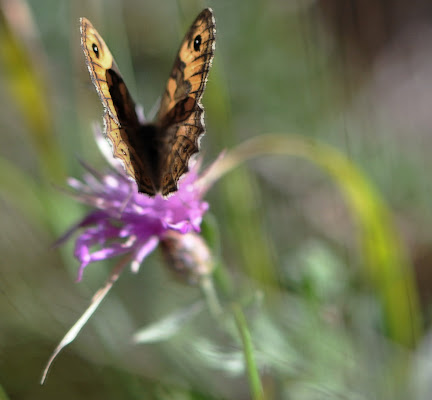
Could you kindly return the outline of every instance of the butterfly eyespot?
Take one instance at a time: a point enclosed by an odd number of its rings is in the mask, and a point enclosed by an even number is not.
[[[95,54],[98,59],[99,57],[99,50],[97,45],[93,43],[92,45],[92,49]]]
[[[194,40],[194,49],[195,51],[199,51],[200,49],[202,38],[201,40],[201,35],[197,35]]]

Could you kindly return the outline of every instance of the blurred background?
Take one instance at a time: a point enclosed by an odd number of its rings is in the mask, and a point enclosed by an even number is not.
[[[169,340],[137,345],[130,340],[134,332],[203,298],[199,289],[178,284],[166,270],[157,251],[145,260],[137,276],[126,270],[80,335],[56,360],[44,386],[39,386],[40,375],[53,349],[86,308],[93,294],[102,286],[116,260],[90,265],[81,283],[75,283],[78,263],[73,257],[73,239],[57,249],[51,245],[87,211],[60,191],[69,176],[80,178],[83,172],[79,158],[101,170],[107,166],[93,140],[92,123],[102,123],[102,107],[91,83],[80,46],[79,17],[88,17],[108,44],[135,99],[148,114],[161,95],[181,39],[196,16],[205,6],[213,7],[217,26],[216,55],[203,101],[206,111],[207,133],[202,143],[205,164],[210,164],[220,152],[264,133],[279,133],[289,140],[292,134],[326,143],[345,157],[350,166],[362,172],[365,184],[373,191],[373,200],[360,184],[355,187],[358,204],[371,213],[360,214],[341,193],[348,189],[313,159],[280,156],[260,158],[227,175],[206,195],[211,211],[207,224],[220,234],[217,256],[237,295],[232,300],[244,304],[266,395],[268,399],[429,399],[432,393],[431,288],[432,236],[431,170],[432,128],[432,6],[429,1],[365,0],[252,0],[245,2],[180,0],[176,1],[98,0],[0,0],[0,135],[0,399],[167,399],[250,399],[240,344],[205,310]]]

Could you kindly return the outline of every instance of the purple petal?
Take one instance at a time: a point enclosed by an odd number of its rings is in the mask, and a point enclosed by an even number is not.
[[[89,263],[90,262],[85,262],[87,263],[81,263],[80,267],[79,267],[77,275],[76,282],[80,282],[82,280],[83,272],[85,268]]]
[[[191,225],[189,221],[182,221],[175,224],[167,224],[167,228],[177,231],[183,234],[187,233],[190,231],[190,227]]]
[[[138,272],[140,266],[145,257],[151,253],[157,246],[159,243],[159,238],[156,236],[151,236],[147,242],[140,248],[139,249],[134,258],[131,264],[131,269],[134,273]]]
[[[91,225],[92,225],[106,218],[108,216],[107,215],[104,211],[96,210],[86,216],[81,222],[73,226],[67,231],[55,242],[53,246],[55,247],[61,244],[70,238],[70,237],[77,229]]]

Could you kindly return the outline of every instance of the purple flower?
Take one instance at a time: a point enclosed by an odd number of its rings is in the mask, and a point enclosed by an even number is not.
[[[96,129],[96,139],[102,152],[114,168],[110,173],[103,174],[83,163],[86,172],[82,181],[69,177],[68,184],[72,190],[72,194],[77,200],[93,207],[93,211],[89,212],[81,221],[70,229],[58,242],[63,242],[78,230],[84,229],[75,242],[75,256],[80,262],[77,280],[81,280],[86,266],[90,263],[124,254],[128,256],[133,271],[137,272],[144,258],[161,243],[164,256],[171,270],[184,282],[196,284],[211,274],[214,264],[210,251],[205,243],[198,234],[204,213],[209,209],[208,204],[201,199],[212,183],[214,178],[207,179],[212,167],[198,177],[199,162],[195,163],[185,177],[179,183],[178,191],[166,199],[158,195],[152,198],[138,192],[136,183],[127,178],[124,171],[106,148],[107,142],[102,140],[101,131]],[[126,264],[124,260],[113,269],[105,284],[94,296],[89,307],[67,333],[53,352],[43,372],[41,383],[45,381],[49,368],[56,357],[65,346],[72,342],[111,289]]]
[[[95,208],[83,220],[69,230],[59,241],[62,242],[79,229],[84,228],[75,243],[75,256],[81,263],[77,279],[81,281],[84,269],[91,262],[102,260],[124,254],[130,255],[131,267],[133,271],[137,272],[144,258],[155,249],[160,241],[169,233],[173,231],[183,234],[200,231],[200,225],[204,214],[209,208],[208,203],[203,201],[202,197],[205,191],[202,186],[197,184],[199,163],[197,162],[180,182],[178,192],[166,199],[159,195],[152,198],[142,194],[138,193],[136,183],[128,179],[122,171],[112,171],[106,174],[100,173],[83,163],[86,171],[82,182],[70,177],[68,183],[73,190],[73,196],[78,200]]]

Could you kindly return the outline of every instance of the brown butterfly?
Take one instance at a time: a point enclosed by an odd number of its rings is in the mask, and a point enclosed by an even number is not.
[[[141,123],[136,112],[136,107],[109,49],[92,24],[85,18],[80,19],[81,42],[92,81],[104,106],[104,117],[105,133],[112,145],[114,156],[122,161],[127,174],[137,182],[139,192],[154,196],[160,192],[164,197],[176,191],[178,181],[188,170],[188,166],[191,156],[199,151],[200,137],[205,133],[204,112],[201,101],[215,49],[215,22],[212,10],[208,8],[203,10],[198,16],[183,39],[162,98],[156,120],[152,123]]]

